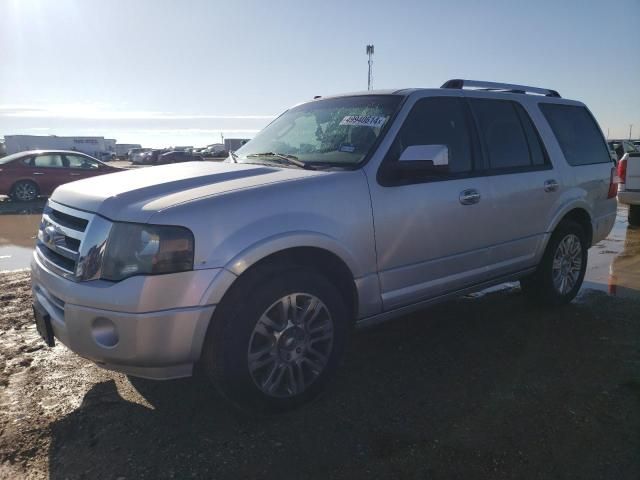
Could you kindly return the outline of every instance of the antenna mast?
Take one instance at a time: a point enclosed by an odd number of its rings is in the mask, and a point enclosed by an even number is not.
[[[372,74],[372,66],[373,62],[372,58],[374,53],[374,45],[372,44],[366,46],[366,53],[368,56],[368,90],[371,90],[372,86],[373,77]]]

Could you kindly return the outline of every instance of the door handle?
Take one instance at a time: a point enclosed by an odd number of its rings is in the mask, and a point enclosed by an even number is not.
[[[460,192],[459,200],[462,205],[469,205],[476,204],[480,201],[481,197],[480,193],[474,189],[468,189]]]
[[[33,175],[44,175],[44,173],[40,172],[34,172]]]
[[[71,176],[79,176],[82,174],[78,173],[70,173]]]
[[[558,190],[559,186],[558,182],[553,179],[551,179],[544,182],[544,188],[545,192],[553,192]]]

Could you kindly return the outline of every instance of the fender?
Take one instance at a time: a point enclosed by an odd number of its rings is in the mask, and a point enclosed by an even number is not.
[[[567,194],[565,199],[552,217],[541,240],[538,245],[535,258],[537,259],[536,262],[540,261],[547,247],[548,242],[554,230],[566,215],[571,211],[575,209],[582,209],[589,215],[591,222],[592,232],[594,228],[592,211],[588,203],[585,200],[583,195],[577,196],[575,191],[569,191]]]
[[[270,255],[290,248],[305,247],[314,247],[328,251],[339,257],[348,267],[355,279],[369,273],[362,266],[357,263],[355,256],[336,239],[326,234],[313,231],[290,231],[262,239],[246,248],[229,261],[223,268],[238,276],[260,260]]]
[[[379,298],[378,282],[376,273],[359,275],[355,272],[363,272],[362,267],[358,265],[352,254],[341,244],[331,236],[317,232],[309,231],[292,231],[272,236],[255,243],[245,249],[228,262],[226,266],[219,271],[206,290],[201,299],[200,304],[205,305],[214,305],[220,302],[228,290],[238,277],[249,268],[256,263],[272,254],[296,247],[313,247],[329,251],[342,260],[351,272],[356,282],[356,287],[360,293],[364,288],[371,297],[358,295],[360,299]],[[378,301],[374,301],[372,306],[370,302],[359,305],[359,311],[366,313],[372,311],[377,313],[379,309]]]
[[[571,211],[575,209],[581,209],[587,212],[587,213],[591,219],[592,227],[593,230],[593,217],[590,206],[584,199],[580,198],[570,198],[565,202],[552,218],[550,223],[547,229],[546,228],[546,233],[551,234],[564,217]]]

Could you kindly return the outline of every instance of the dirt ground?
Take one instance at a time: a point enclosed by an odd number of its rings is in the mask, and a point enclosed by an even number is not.
[[[32,322],[28,273],[0,274],[0,478],[9,478],[259,478],[482,478],[639,479],[640,469],[640,300],[612,297],[597,291],[586,291],[572,304],[550,312],[527,305],[516,286],[490,294],[469,296],[356,334],[337,381],[319,401],[294,413],[268,418],[247,418],[230,409],[202,379],[152,382],[104,371],[59,345],[52,349],[42,346]]]

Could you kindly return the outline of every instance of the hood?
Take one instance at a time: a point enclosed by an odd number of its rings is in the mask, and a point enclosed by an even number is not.
[[[313,171],[294,168],[282,168],[253,164],[205,162],[191,162],[135,169],[90,178],[62,185],[55,190],[51,199],[61,204],[99,214],[112,220],[145,223],[154,214],[165,209],[201,198],[222,194],[231,191],[256,187],[272,183],[297,180],[313,176],[330,174],[329,172]]]

